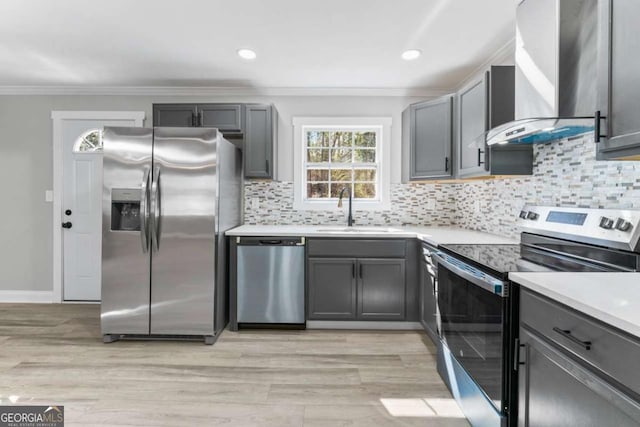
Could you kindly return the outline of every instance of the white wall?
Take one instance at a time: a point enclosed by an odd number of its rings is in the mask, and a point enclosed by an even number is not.
[[[52,204],[45,202],[45,191],[52,188],[52,122],[50,116],[52,110],[139,110],[147,112],[146,126],[152,126],[152,103],[175,102],[250,102],[273,103],[279,112],[278,135],[278,179],[289,181],[293,180],[293,143],[292,116],[392,116],[391,181],[400,183],[401,143],[401,112],[408,104],[429,98],[370,96],[289,96],[267,97],[231,96],[218,97],[168,96],[99,96],[79,95],[75,96],[3,95],[0,99],[0,193],[2,200],[0,212],[0,290],[47,291],[52,289]]]

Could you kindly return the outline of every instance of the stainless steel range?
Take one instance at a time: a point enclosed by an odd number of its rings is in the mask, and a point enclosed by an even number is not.
[[[517,221],[522,230],[520,245],[443,245],[429,255],[435,264],[439,346],[438,370],[474,426],[506,426],[511,408],[515,407],[513,388],[514,377],[511,365],[515,331],[511,320],[516,311],[515,300],[510,298],[511,291],[508,276],[510,272],[527,271],[602,272],[610,271],[623,272],[640,271],[640,211],[527,206],[519,214]]]

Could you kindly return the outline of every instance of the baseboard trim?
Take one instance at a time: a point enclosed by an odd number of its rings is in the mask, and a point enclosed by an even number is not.
[[[0,290],[0,303],[53,303],[53,291],[24,291],[4,290]]]
[[[351,329],[374,330],[421,330],[423,329],[422,325],[418,322],[390,321],[319,321],[307,320],[306,325],[307,329]]]

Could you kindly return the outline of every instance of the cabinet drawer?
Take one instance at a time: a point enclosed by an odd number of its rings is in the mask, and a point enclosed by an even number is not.
[[[406,241],[397,239],[344,239],[331,238],[327,239],[309,239],[307,246],[308,256],[325,257],[346,257],[369,258],[404,258],[406,251]]]
[[[640,358],[640,342],[567,307],[523,289],[520,295],[520,322],[539,333],[556,344],[572,353],[627,387],[636,393],[640,394],[640,372],[637,368],[637,363]],[[571,339],[571,337],[584,343],[590,342],[590,349]]]

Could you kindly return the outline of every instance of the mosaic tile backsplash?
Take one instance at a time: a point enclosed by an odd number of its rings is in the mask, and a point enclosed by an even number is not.
[[[532,204],[567,207],[640,209],[640,161],[596,161],[596,148],[592,137],[570,141],[561,141],[534,147],[534,175],[529,177],[470,182],[456,185],[455,198],[456,214],[452,222],[462,227],[515,237],[520,233],[515,226],[515,219],[524,204]],[[476,208],[476,199],[479,203],[479,213]]]
[[[353,216],[357,225],[451,225],[455,212],[455,202],[451,185],[444,184],[391,184],[391,209],[378,211],[359,211],[354,207]],[[345,203],[342,211],[321,211],[297,210],[293,209],[294,197],[294,187],[292,182],[260,181],[247,181],[245,186],[244,224],[298,224],[321,225],[346,224],[347,204]],[[251,206],[252,199],[258,199],[258,210]],[[434,207],[429,210],[427,200],[435,200]]]
[[[383,211],[354,211],[355,225],[421,225],[436,226],[456,225],[466,228],[514,237],[520,234],[515,225],[515,218],[524,204],[533,204],[569,207],[573,206],[597,208],[625,208],[640,209],[640,162],[595,161],[596,149],[592,137],[569,141],[562,141],[534,147],[534,175],[528,177],[470,181],[463,183],[439,184],[418,183],[412,184],[391,184],[391,209]],[[293,182],[249,181],[245,183],[245,203],[244,218],[245,224],[346,224],[346,211],[306,211],[293,209]],[[251,207],[251,201],[258,198],[258,210]],[[435,208],[429,209],[428,200],[435,200]]]

